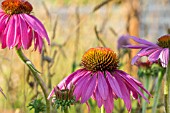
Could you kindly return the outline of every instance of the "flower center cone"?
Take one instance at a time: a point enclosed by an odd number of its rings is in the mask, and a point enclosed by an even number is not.
[[[2,2],[1,6],[4,11],[8,14],[12,15],[15,14],[19,14],[23,13],[30,14],[30,12],[31,12],[33,8],[31,4],[29,2],[22,0],[6,0]]]
[[[99,47],[97,48],[92,48],[90,49],[83,55],[81,64],[88,70],[95,72],[98,71],[112,71],[118,67],[118,61],[116,53],[113,52],[115,51],[110,50],[112,49]]]

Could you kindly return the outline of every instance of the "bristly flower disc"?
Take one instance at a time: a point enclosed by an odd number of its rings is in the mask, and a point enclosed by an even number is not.
[[[2,2],[2,8],[6,13],[11,15],[14,14],[19,14],[23,13],[30,14],[30,12],[31,12],[33,8],[31,4],[29,2],[21,0],[6,0]]]
[[[165,36],[161,36],[158,40],[158,45],[163,48],[170,48],[170,35],[163,35]]]
[[[117,68],[118,66],[118,60],[115,52],[108,48],[104,48],[100,47],[101,48],[92,48],[90,49],[83,55],[82,60],[82,64],[87,70],[94,71],[94,72],[97,71],[110,71]]]

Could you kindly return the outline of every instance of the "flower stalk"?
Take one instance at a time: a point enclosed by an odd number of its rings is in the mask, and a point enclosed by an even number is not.
[[[145,76],[145,84],[144,84],[146,89],[148,90],[149,88],[149,77],[150,79],[149,75],[145,75],[144,78]],[[143,101],[142,104],[142,113],[146,113],[147,102],[145,101]],[[146,92],[144,95],[147,97],[147,96]]]
[[[160,71],[158,74],[158,80],[156,86],[155,92],[154,101],[152,109],[152,113],[156,113],[157,105],[158,105],[159,93],[160,95],[159,90],[162,82],[163,76],[164,75],[163,72]]]
[[[166,113],[170,113],[170,59],[169,59],[167,68],[166,69],[166,77],[165,82],[164,93],[165,103],[165,107]]]
[[[32,73],[32,74],[40,86],[42,90],[45,97],[46,105],[46,112],[49,113],[50,113],[50,101],[47,99],[48,95],[48,90],[44,82],[40,76],[39,75],[40,72],[36,69],[32,63],[23,53],[21,49],[16,49],[16,51],[19,57],[28,67]]]

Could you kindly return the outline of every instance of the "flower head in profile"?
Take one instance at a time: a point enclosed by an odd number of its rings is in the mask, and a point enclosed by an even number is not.
[[[61,108],[61,111],[68,109],[68,107],[70,107],[72,105],[76,104],[75,97],[76,96],[73,96],[74,87],[72,84],[69,90],[66,86],[65,88],[60,90],[58,87],[55,87],[54,90],[55,95],[52,97],[52,102],[56,109]]]
[[[112,113],[115,99],[119,98],[123,99],[124,102],[128,111],[130,112],[131,110],[131,102],[130,95],[131,93],[135,100],[136,98],[140,103],[139,95],[141,95],[148,103],[149,101],[148,100],[143,94],[140,89],[140,88],[144,90],[149,96],[150,94],[143,86],[140,82],[136,80],[126,73],[124,71],[118,70],[118,61],[117,56],[115,52],[108,48],[99,47],[97,48],[92,48],[90,49],[83,55],[81,65],[82,63],[83,68],[79,69],[70,75],[68,76],[57,85],[60,89],[63,89],[66,85],[69,89],[72,83],[75,87],[73,94],[75,95],[76,99],[76,101],[80,100],[81,104],[87,102],[90,98],[91,97],[96,101],[99,108],[103,105],[106,110],[107,113]],[[50,94],[48,98],[49,99],[55,92],[54,88]]]
[[[4,0],[1,5],[2,9],[1,11],[0,9],[0,40],[2,44],[2,48],[6,48],[7,47],[10,49],[14,47],[27,49],[31,46],[33,40],[34,42],[34,48],[36,51],[37,47],[41,53],[41,51],[43,46],[43,38],[47,38],[45,39],[49,42],[47,43],[50,44],[50,41],[46,31],[42,23],[35,17],[31,15],[30,14],[32,10],[33,9],[31,4],[29,2],[22,0]]]
[[[130,36],[133,40],[139,43],[141,45],[128,45],[124,47],[135,49],[141,49],[137,54],[132,60],[132,64],[133,64],[140,58],[144,56],[147,56],[149,61],[151,62],[155,62],[159,60],[160,60],[161,63],[163,67],[167,67],[168,62],[169,58],[169,54],[170,42],[170,34],[162,36],[159,38],[158,37],[158,42],[155,44],[147,41],[143,39],[138,38],[133,36]]]

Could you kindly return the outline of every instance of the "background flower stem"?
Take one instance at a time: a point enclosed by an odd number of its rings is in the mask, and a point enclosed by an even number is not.
[[[165,103],[165,107],[166,113],[170,113],[170,58],[168,62],[168,67],[166,69],[166,75],[165,84],[164,91]]]
[[[156,113],[157,106],[159,97],[159,90],[162,82],[163,76],[164,74],[160,71],[158,74],[158,80],[156,86],[154,98],[154,101],[152,109],[152,113]]]
[[[64,108],[64,113],[69,113],[68,110],[68,108],[66,108],[65,110]]]
[[[32,73],[32,74],[40,86],[44,94],[46,102],[46,109],[47,113],[50,113],[50,101],[47,99],[48,95],[48,90],[43,80],[42,79],[39,75],[39,73],[32,63],[23,53],[21,49],[16,49],[16,51],[19,57],[28,67]]]
[[[145,78],[144,84],[147,91],[149,88],[149,77],[150,79],[149,75],[144,75],[144,80]],[[142,104],[142,113],[146,113],[147,102],[145,101],[143,101]],[[149,96],[145,93],[144,95],[147,97]]]
[[[101,109],[101,113],[105,113],[104,106],[102,105]]]

